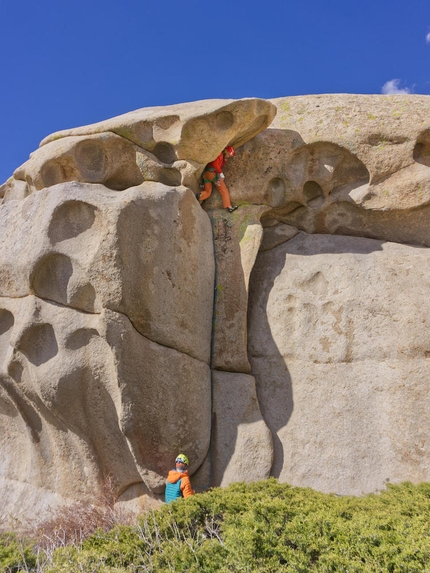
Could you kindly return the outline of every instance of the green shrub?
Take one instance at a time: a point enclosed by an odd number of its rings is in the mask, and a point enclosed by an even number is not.
[[[16,573],[22,570],[32,570],[36,565],[37,558],[35,552],[33,552],[33,545],[31,542],[19,538],[13,534],[0,534],[0,571],[7,573]]]
[[[271,479],[253,484],[235,484],[225,489],[216,488],[207,493],[166,505],[157,511],[150,511],[142,517],[136,526],[117,526],[109,532],[100,530],[85,539],[81,544],[57,549],[44,569],[46,573],[69,573],[87,571],[102,573],[120,572],[255,573],[289,572],[300,573],[430,573],[430,484],[413,485],[408,483],[389,487],[381,493],[357,498],[321,494],[310,489],[294,488]]]

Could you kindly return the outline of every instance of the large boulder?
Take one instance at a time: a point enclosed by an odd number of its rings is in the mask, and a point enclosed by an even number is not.
[[[208,456],[211,433],[211,377],[210,373],[215,269],[215,256],[211,222],[194,196],[202,168],[228,144],[239,145],[269,125],[277,108],[264,100],[249,99],[241,101],[215,101],[138,111],[123,117],[49,137],[0,189],[0,461],[0,501],[5,515],[22,520],[35,516],[42,518],[58,504],[93,499],[106,476],[112,476],[120,503],[137,507],[162,494],[166,475],[178,451],[185,451],[191,460],[190,471],[192,475]],[[249,253],[246,274],[248,282],[262,232]],[[246,332],[246,296],[242,303],[240,332]],[[241,360],[249,370],[245,345],[241,343]],[[260,426],[269,434],[260,414]],[[271,460],[271,451],[262,455]]]
[[[247,322],[249,279],[262,240],[263,230],[260,221],[261,214],[267,209],[263,206],[245,205],[231,215],[227,215],[223,209],[212,209],[208,211],[212,227],[215,256],[215,288],[216,296],[214,309],[213,330],[213,365],[215,369],[236,372],[249,373],[250,369],[247,350]],[[214,204],[220,198],[215,198]]]
[[[70,182],[51,187],[30,196],[24,201],[9,201],[0,210],[0,239],[4,247],[0,253],[0,297],[24,297],[30,294],[85,312],[98,313],[105,307],[125,314],[140,333],[156,342],[182,351],[209,363],[212,310],[212,298],[214,263],[210,223],[190,191],[182,187],[174,188],[158,183],[145,182],[119,194],[102,186]]]
[[[364,238],[301,233],[286,242],[259,254],[252,276],[249,329],[249,352],[262,414],[274,435],[275,459],[272,472],[283,481],[329,492],[360,494],[381,488],[388,481],[405,480],[430,481],[429,453],[430,447],[427,407],[430,397],[428,381],[430,374],[430,306],[428,294],[430,276],[427,270],[430,254],[427,249]]]
[[[139,505],[160,495],[164,477],[180,449],[190,457],[192,478],[201,488],[274,475],[282,480],[344,494],[378,490],[388,481],[429,480],[428,451],[430,428],[426,418],[430,310],[427,303],[430,196],[430,98],[425,96],[355,96],[342,94],[259,100],[217,100],[141,110],[97,124],[52,134],[0,189],[0,480],[0,499],[8,513],[24,517],[47,514],[48,507],[90,497],[106,472],[114,476],[120,503]],[[203,170],[229,143],[237,148],[224,171],[237,212],[224,211],[217,191],[200,207],[195,197]]]
[[[269,478],[273,459],[272,435],[262,416],[256,392],[255,381],[253,377],[248,375],[224,372],[214,372],[214,415],[213,442],[214,469],[213,484],[225,486],[238,481],[250,482]]]
[[[205,164],[214,159],[226,145],[240,146],[271,124],[276,112],[276,106],[268,101],[253,98],[238,100],[207,100],[161,107],[144,108],[95,124],[54,133],[43,140],[41,146],[66,137],[75,136],[85,136],[112,132],[150,152],[162,162],[170,164],[178,160],[192,161]]]
[[[210,396],[209,369],[207,364],[185,354],[150,341],[138,333],[125,315],[104,309],[100,314],[81,312],[32,296],[20,299],[2,298],[0,304],[1,413],[1,467],[0,483],[6,485],[16,481],[25,484],[26,498],[15,509],[14,516],[19,517],[31,512],[33,503],[41,504],[45,489],[64,500],[89,499],[104,476],[112,476],[119,491],[123,492],[135,483],[144,482],[147,494],[160,492],[163,486],[165,469],[179,447],[186,448],[193,460],[193,470],[206,456],[210,433]]]
[[[428,220],[430,199],[430,142],[428,117],[430,104],[428,96],[363,96],[334,94],[332,95],[304,96],[271,100],[277,105],[278,113],[269,129],[258,135],[243,146],[225,170],[232,195],[236,201],[247,201],[265,204],[273,208],[266,215],[311,233],[344,234],[386,239],[401,242],[430,245]]]
[[[277,108],[269,102],[258,99],[238,100],[212,100],[155,108],[145,108],[96,124],[54,133],[43,140],[39,149],[32,153],[29,160],[15,171],[13,180],[26,182],[29,193],[54,185],[70,181],[101,183],[112,190],[123,190],[146,181],[155,181],[174,186],[182,184],[198,191],[198,179],[204,166],[215,158],[228,144],[239,146],[270,125]],[[16,195],[15,185],[9,182],[0,195]]]
[[[26,503],[19,502],[15,517],[31,512],[33,504],[42,505],[44,488],[54,493],[49,502],[88,498],[105,475],[112,475],[120,493],[140,481],[145,485],[147,495],[162,492],[166,472],[178,450],[185,449],[193,461],[191,471],[198,467],[206,456],[210,435],[210,378],[209,373],[214,259],[209,220],[189,190],[148,182],[118,194],[98,185],[67,183],[44,189],[22,201],[9,201],[1,207],[3,248],[0,255],[0,376],[6,415],[2,417],[1,477],[6,485],[16,480],[26,483]]]

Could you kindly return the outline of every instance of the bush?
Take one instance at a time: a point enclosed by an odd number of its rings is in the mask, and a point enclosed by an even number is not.
[[[110,531],[114,526],[122,524],[130,524],[136,521],[134,514],[125,510],[121,510],[115,505],[116,499],[116,490],[114,480],[108,476],[103,481],[99,492],[93,503],[79,502],[67,506],[56,512],[53,518],[42,521],[37,526],[34,534],[39,548],[50,551],[63,546],[79,544],[97,530]]]
[[[298,573],[415,573],[430,572],[430,484],[413,485],[408,483],[390,487],[382,493],[358,498],[328,495],[302,488],[294,488],[271,479],[253,484],[235,484],[225,489],[216,488],[207,493],[166,505],[157,511],[150,510],[134,526],[117,526],[108,532],[99,530],[77,544],[56,549],[43,570],[47,573],[97,572],[102,573],[124,572],[255,573],[293,572]]]
[[[33,550],[33,545],[30,541],[18,538],[15,534],[0,534],[0,571],[10,573],[16,573],[20,571],[34,570],[36,566],[37,558],[36,554]]]

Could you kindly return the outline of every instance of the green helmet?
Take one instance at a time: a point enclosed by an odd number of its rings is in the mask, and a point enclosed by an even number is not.
[[[182,463],[188,466],[189,464],[189,462],[187,456],[183,454],[179,454],[176,458],[175,463]]]

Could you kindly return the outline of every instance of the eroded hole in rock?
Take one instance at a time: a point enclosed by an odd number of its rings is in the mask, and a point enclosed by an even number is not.
[[[41,180],[37,181],[37,188],[49,187],[61,183],[70,181],[79,180],[79,176],[74,157],[66,155],[62,156],[62,157],[52,160],[47,161],[42,167],[40,172]],[[31,178],[26,178],[30,188],[32,185]]]
[[[307,181],[303,188],[303,194],[308,206],[312,208],[318,208],[322,206],[324,202],[324,195],[323,190],[319,184],[314,181]]]
[[[158,142],[155,146],[152,152],[158,159],[164,163],[169,164],[174,162],[177,158],[175,151],[172,145],[166,142]]]
[[[265,196],[265,202],[272,207],[276,207],[282,205],[285,197],[286,185],[283,179],[277,177],[269,181],[267,189]]]
[[[35,325],[27,329],[22,336],[18,344],[18,350],[23,353],[32,364],[36,366],[40,366],[55,357],[58,352],[58,347],[54,330],[51,324],[47,323]]]
[[[68,297],[68,304],[73,307],[79,309],[92,313],[95,312],[96,292],[93,286],[88,282],[84,284],[80,284],[73,289],[69,288]]]
[[[31,278],[31,286],[35,294],[39,297],[88,312],[95,312],[96,294],[94,287],[90,283],[85,273],[78,263],[72,262],[70,258],[65,255],[57,253],[52,253],[43,257],[36,265]]]
[[[92,338],[100,335],[97,330],[90,328],[82,328],[72,333],[67,339],[65,343],[66,348],[70,350],[77,350],[86,346],[87,346]]]
[[[333,183],[333,191],[341,187],[347,186],[351,189],[361,186],[369,182],[370,178],[369,172],[365,165],[352,155],[346,157],[344,161],[342,161],[334,172]]]
[[[5,309],[0,309],[0,366],[2,365],[6,355],[9,345],[10,336],[14,323],[14,318],[11,312]]]
[[[164,130],[168,130],[169,129],[179,121],[180,121],[180,119],[178,115],[170,115],[157,119],[156,122],[156,127]]]
[[[2,336],[8,332],[9,331],[10,331],[13,326],[14,322],[14,318],[11,312],[5,309],[0,309],[0,336]]]
[[[137,140],[138,143],[145,143],[153,141],[153,127],[152,122],[146,121],[141,121],[134,126],[134,134],[130,133],[126,128],[115,130],[115,133],[119,134],[132,141]]]
[[[91,394],[95,394],[94,390],[95,382],[94,375],[90,367],[80,366],[68,373],[61,373],[56,386],[55,391],[44,392],[43,397],[48,406],[64,421],[66,425],[81,433],[85,436],[91,435],[90,429],[93,421],[97,422],[94,418],[94,412],[100,409],[100,404],[93,403],[93,408],[91,408]]]
[[[430,131],[425,131],[419,136],[416,144],[413,151],[413,159],[417,162],[426,166],[430,167]]]
[[[138,185],[143,182],[144,178],[139,174],[137,177],[135,174],[134,178],[124,178],[123,173],[119,172],[114,174],[114,175],[103,182],[104,186],[111,190],[118,191],[122,191],[134,186]]]
[[[43,257],[36,265],[31,280],[31,286],[35,294],[43,298],[51,300],[66,305],[68,301],[67,292],[68,285],[73,272],[73,266],[71,260],[65,255],[56,253],[52,253]]]
[[[181,185],[181,173],[176,169],[162,168],[158,174],[158,178],[159,182],[169,186],[177,186]]]
[[[41,175],[44,185],[48,187],[64,182],[66,178],[62,168],[60,164],[55,161],[51,160],[44,164],[41,169]]]
[[[15,360],[8,365],[8,373],[9,375],[15,382],[20,383],[22,381],[23,367],[21,363]]]
[[[120,463],[117,458],[119,449],[112,451],[112,444],[117,449],[118,439],[125,447],[124,437],[119,433],[118,424],[118,416],[113,398],[105,388],[107,374],[99,367],[90,364],[87,366],[81,365],[68,372],[61,372],[57,378],[54,385],[47,386],[41,390],[42,398],[49,409],[72,431],[83,439],[88,445],[100,471],[112,471],[115,464]]]
[[[76,237],[89,229],[93,226],[95,219],[96,207],[81,201],[67,201],[56,208],[52,216],[48,231],[48,235],[52,244],[55,244],[68,239]]]
[[[216,124],[219,129],[224,130],[230,129],[233,126],[234,122],[234,117],[232,113],[227,111],[223,111],[219,113],[218,113],[216,117]]]
[[[77,144],[75,151],[75,156],[77,164],[82,174],[87,181],[91,182],[100,181],[102,178],[106,168],[107,159],[101,142],[94,140],[87,140]]]
[[[361,160],[347,150],[335,144],[323,141],[301,147],[295,152],[288,166],[288,175],[293,187],[304,188],[309,181],[315,183],[306,190],[312,194],[318,185],[328,193],[342,186],[349,185],[351,189],[369,181],[369,172]],[[308,201],[313,200],[307,197]]]

